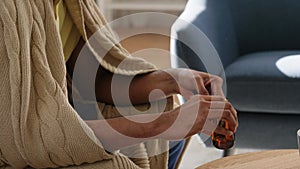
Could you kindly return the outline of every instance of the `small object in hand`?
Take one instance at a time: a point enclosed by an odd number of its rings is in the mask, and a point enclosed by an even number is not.
[[[226,150],[232,148],[234,144],[235,138],[234,134],[232,135],[226,135],[228,136],[220,134],[214,132],[212,135],[212,141],[214,146],[219,149]],[[224,129],[229,129],[229,127],[228,122],[224,120],[220,120],[219,125],[221,127],[226,128]]]

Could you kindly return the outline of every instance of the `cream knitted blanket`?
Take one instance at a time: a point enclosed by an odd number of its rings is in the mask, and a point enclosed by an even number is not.
[[[66,86],[66,71],[62,47],[53,12],[53,0],[0,0],[0,7],[0,122],[0,168],[58,168],[66,167],[75,168],[103,168],[107,169],[122,168],[130,169],[147,168],[166,168],[167,153],[150,158],[142,159],[130,159],[119,153],[109,154],[102,148],[100,143],[91,130],[77,114],[68,102]],[[108,57],[102,58],[94,51],[95,56],[101,65],[112,72],[125,75],[134,75],[155,70],[154,66],[142,60],[133,58],[119,45],[114,45],[114,38],[109,29],[102,29],[97,38],[98,45],[105,48],[112,48],[109,52]],[[86,40],[95,32],[106,23],[93,0],[64,0],[75,23],[82,36]],[[144,151],[150,144],[153,148],[158,141],[148,144],[136,145]],[[124,67],[118,67],[119,63],[126,58],[129,58]]]

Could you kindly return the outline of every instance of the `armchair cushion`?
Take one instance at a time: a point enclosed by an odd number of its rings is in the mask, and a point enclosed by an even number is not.
[[[290,78],[284,75],[276,66],[276,62],[281,58],[286,56],[300,53],[300,51],[273,51],[271,52],[263,52],[248,54],[240,57],[225,69],[227,79],[227,96],[238,110],[253,112],[270,112],[275,113],[274,110],[278,113],[295,113],[300,114],[300,103],[299,105],[300,97],[300,78]]]

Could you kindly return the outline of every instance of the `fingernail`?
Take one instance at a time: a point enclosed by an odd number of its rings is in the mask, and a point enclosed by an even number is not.
[[[229,136],[234,134],[234,132],[230,131],[228,131],[228,134]]]

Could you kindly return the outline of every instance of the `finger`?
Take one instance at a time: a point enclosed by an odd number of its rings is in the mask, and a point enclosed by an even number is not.
[[[237,112],[234,107],[233,107],[231,103],[229,103],[227,99],[221,96],[208,96],[204,95],[200,97],[206,101],[211,102],[213,102],[209,104],[211,104],[210,108],[219,108],[230,109],[230,110],[233,114],[236,120],[237,118],[238,120]]]
[[[194,94],[190,91],[183,88],[180,88],[180,93],[183,97],[184,99],[188,100],[192,99],[191,98]]]
[[[212,102],[216,102],[220,101],[224,104],[220,105],[219,104],[215,106],[216,108],[214,109],[221,109],[225,107],[225,101],[221,101],[221,100],[225,99],[218,96],[212,96],[214,97],[209,96],[199,95],[194,95],[190,97],[189,98],[185,104],[182,105],[185,106],[194,106],[198,105],[199,108],[206,109],[207,111],[211,108],[214,108],[214,106],[212,106]],[[212,101],[212,100],[216,100],[217,101]]]
[[[234,131],[232,132],[236,132],[238,124],[238,122],[236,118],[234,117],[233,113],[229,110],[225,110],[223,114],[222,119],[225,119],[227,121],[229,130]]]
[[[211,87],[211,91],[212,95],[215,95],[224,96],[223,89],[222,88],[222,84],[213,83],[212,81]]]
[[[218,122],[217,124],[216,120],[208,120],[204,123],[206,124],[204,125],[202,130],[200,131],[205,134],[210,135],[214,132],[218,133],[219,134],[228,135],[232,135],[235,133],[231,131],[222,127],[218,126]]]
[[[215,133],[229,136],[234,135],[234,132],[233,132],[222,127],[218,126],[214,131]]]
[[[223,81],[220,77],[216,76],[212,76],[212,74],[209,79],[210,80],[205,81],[205,86],[209,86],[211,90],[211,94],[213,95],[217,95],[222,96],[224,97],[224,93],[222,87]]]
[[[206,101],[209,102],[209,105],[211,109],[229,109],[231,108],[231,104],[228,102],[224,100],[215,100],[217,101],[212,100],[210,101]]]
[[[237,113],[236,111],[230,102],[226,101],[228,100],[226,99],[222,101],[218,100],[219,101],[211,101],[210,104],[210,108],[213,109],[228,109],[233,112],[234,115],[237,120]]]
[[[220,121],[218,120],[225,119],[223,120],[227,121],[229,130],[233,131],[234,133],[237,129],[238,123],[237,119],[236,119],[231,111],[227,109],[223,110],[221,109],[217,110],[215,109],[213,110],[209,110],[209,113],[207,117],[207,120],[214,121],[212,120],[216,121]]]
[[[201,131],[203,133],[208,134],[206,135],[211,135],[216,129],[218,125],[218,120],[212,119],[214,120],[207,119],[205,122],[205,123]]]
[[[209,95],[210,94],[208,90],[206,88],[204,84],[203,80],[201,76],[196,76],[195,79],[197,88],[197,92],[202,95]]]
[[[228,103],[225,105],[225,109],[229,109],[233,114],[236,120],[238,119],[237,112],[230,102],[227,101],[227,98],[225,101]]]
[[[225,110],[224,109],[223,114],[218,114],[216,113],[214,114],[210,111],[208,119],[215,119],[220,120],[220,119],[224,120],[228,123],[226,127],[230,130],[234,132],[237,130],[238,122],[233,115],[229,110]],[[218,113],[220,112],[219,110]]]
[[[207,101],[218,101],[225,102],[228,100],[224,97],[215,95],[201,95],[202,98]]]
[[[211,76],[214,76],[206,72],[204,72],[200,71],[202,72],[195,71],[199,74],[197,75],[200,75],[204,80],[205,81],[209,80]]]
[[[237,121],[238,121],[238,117],[236,109],[232,106],[231,106],[230,110],[234,116]]]
[[[223,109],[227,106],[225,105],[228,104],[225,98],[223,97],[217,96],[201,95],[192,95],[194,96],[190,97],[189,102],[197,101],[198,103],[200,100],[202,107],[206,107],[208,109]],[[230,103],[229,105],[226,105],[230,107]]]

